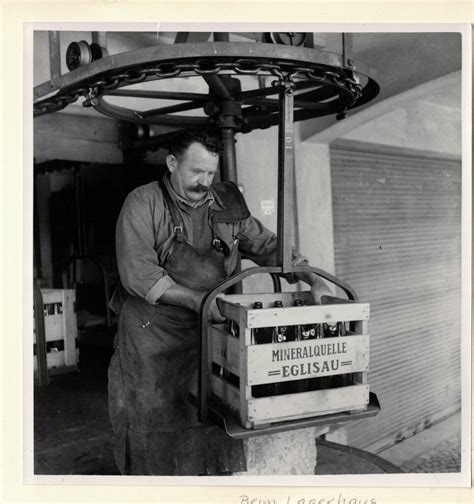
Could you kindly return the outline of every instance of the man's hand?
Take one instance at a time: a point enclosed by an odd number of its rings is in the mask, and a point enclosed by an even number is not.
[[[160,299],[164,302],[188,308],[198,313],[200,312],[202,302],[207,293],[205,292],[193,290],[177,284],[172,284],[162,295]],[[220,312],[215,299],[214,299],[210,307],[209,314],[209,318],[217,322],[223,322],[225,319]]]
[[[215,297],[213,301],[212,301],[208,312],[209,316],[208,318],[216,322],[224,322],[226,319],[222,315],[218,307],[216,298]],[[194,303],[194,310],[199,313],[201,306],[203,300],[207,293],[203,292],[198,294],[195,298]]]
[[[332,296],[333,294],[331,290],[324,280],[313,272],[308,271],[306,272],[299,272],[295,274],[298,279],[308,284],[311,288],[311,293],[315,304],[321,304],[321,296],[328,295]]]

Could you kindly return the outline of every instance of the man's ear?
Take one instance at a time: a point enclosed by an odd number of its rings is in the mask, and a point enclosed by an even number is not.
[[[170,173],[173,173],[177,167],[177,160],[175,156],[170,154],[166,156],[166,164]]]

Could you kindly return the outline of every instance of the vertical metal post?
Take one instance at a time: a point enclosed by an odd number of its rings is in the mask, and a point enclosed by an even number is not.
[[[343,33],[342,36],[342,48],[343,66],[353,67],[354,63],[353,58],[353,34]]]
[[[228,180],[237,184],[237,170],[235,142],[235,130],[232,128],[221,128],[221,132],[223,145],[223,151],[221,163],[221,178],[224,182]],[[231,288],[229,292],[235,294],[241,294],[243,291],[242,283],[237,283]],[[241,259],[239,253],[236,266],[234,273],[241,271]]]
[[[236,151],[235,146],[235,133],[234,129],[230,128],[222,128],[221,130],[223,146],[222,161],[222,169],[221,174],[223,180],[228,180],[237,183]]]
[[[293,122],[294,100],[294,90],[293,83],[289,80],[284,80],[280,94],[279,148],[278,165],[278,203],[277,226],[277,264],[281,265],[283,274],[291,271],[292,261],[293,221],[294,177],[294,135]]]
[[[60,38],[59,31],[48,31],[49,43],[49,49],[50,71],[50,78],[52,86],[59,86],[61,77],[61,71],[60,48]]]

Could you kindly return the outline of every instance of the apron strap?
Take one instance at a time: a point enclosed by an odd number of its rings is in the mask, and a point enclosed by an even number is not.
[[[182,218],[179,210],[175,202],[171,196],[167,187],[162,178],[159,178],[159,184],[161,189],[165,200],[168,206],[170,213],[176,238],[180,242],[186,242],[186,235],[184,231],[184,227]]]
[[[159,183],[162,190],[165,201],[167,202],[174,228],[176,238],[179,242],[186,243],[186,235],[184,231],[183,221],[179,210],[167,187],[162,178],[160,178]],[[212,245],[218,252],[222,252],[227,257],[230,252],[229,248],[224,241],[218,237],[216,212],[210,210],[210,224],[212,236]]]
[[[219,252],[224,253],[225,257],[228,257],[230,253],[230,250],[226,243],[218,236],[217,227],[217,220],[215,217],[215,212],[211,210],[210,213],[210,224],[212,236],[212,242],[213,248]]]

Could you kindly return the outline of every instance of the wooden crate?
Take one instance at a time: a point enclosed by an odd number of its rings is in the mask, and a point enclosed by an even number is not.
[[[79,351],[76,347],[77,329],[75,306],[75,290],[47,289],[42,289],[43,302],[44,308],[45,332],[45,337],[47,345],[47,365],[49,370],[56,371],[75,369],[78,362]],[[37,358],[35,354],[34,359],[34,369],[37,370]],[[34,339],[33,343],[36,344],[36,328],[34,328]]]
[[[209,358],[213,372],[210,379],[210,386],[213,394],[239,417],[242,425],[247,428],[258,428],[276,422],[312,417],[341,412],[353,412],[365,410],[369,402],[369,388],[366,378],[369,360],[369,337],[368,333],[369,304],[349,302],[340,304],[314,305],[310,292],[288,292],[284,293],[228,295],[220,295],[219,304],[223,316],[239,325],[238,338],[229,333],[229,323],[211,325],[210,330],[210,349]],[[278,343],[252,344],[252,330],[261,327],[287,326],[314,323],[330,323],[345,322],[349,329],[345,336]],[[288,383],[285,388],[292,387],[299,390],[277,395],[256,396],[256,385]],[[311,378],[324,378],[319,380],[318,390],[305,390]],[[306,306],[293,307],[294,299],[301,299]],[[282,300],[284,308],[273,308],[274,300]],[[253,309],[253,302],[262,301],[263,309]],[[340,381],[339,386],[334,386],[336,379]]]

